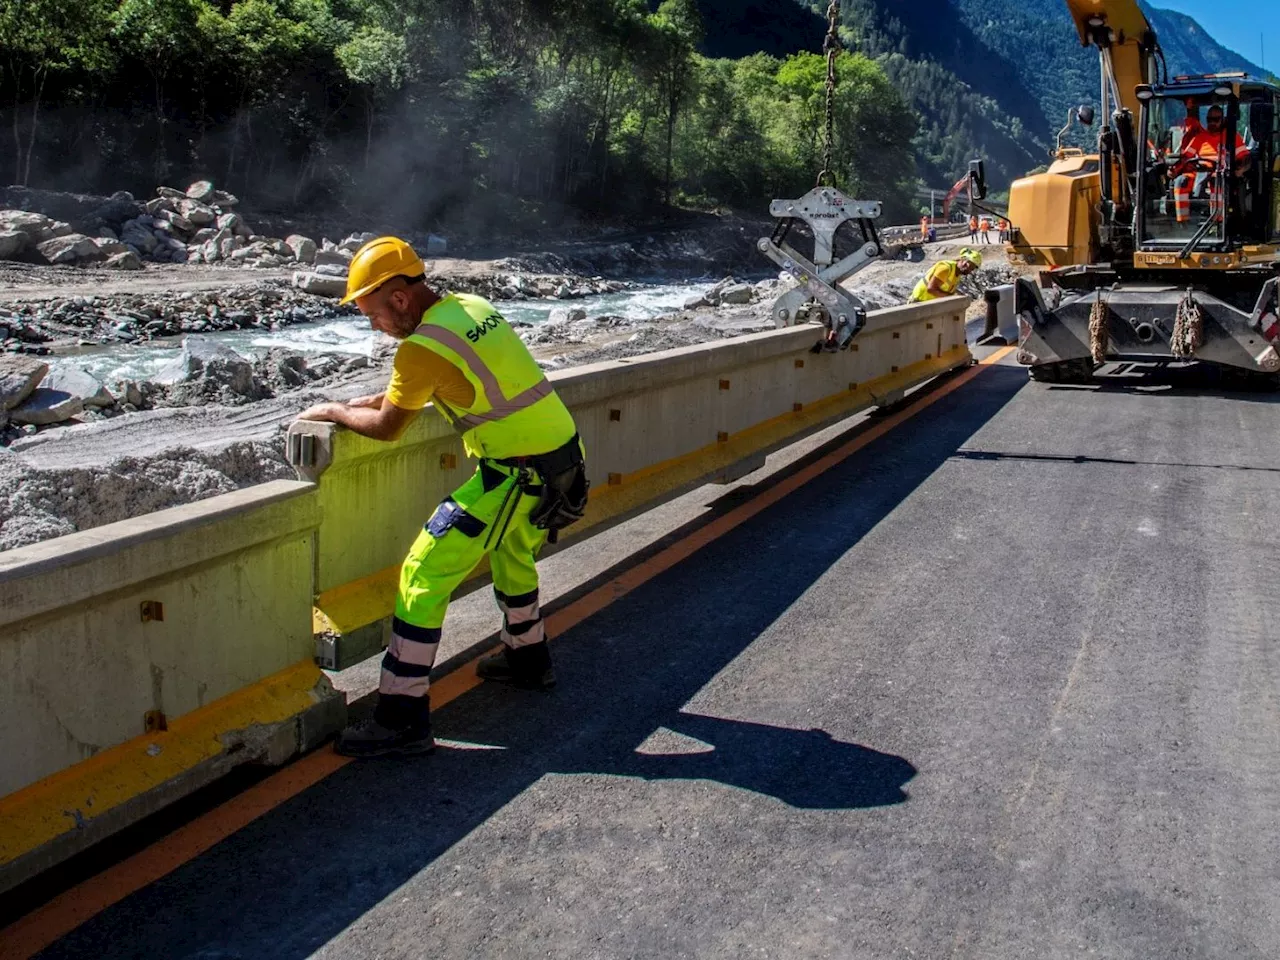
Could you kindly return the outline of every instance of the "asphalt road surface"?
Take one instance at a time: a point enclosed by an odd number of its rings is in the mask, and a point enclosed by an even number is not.
[[[554,640],[560,687],[542,695],[483,685],[435,712],[440,748],[433,757],[350,764],[52,945],[42,956],[181,958],[750,958],[1243,958],[1280,957],[1280,665],[1275,514],[1280,497],[1280,396],[1118,385],[1105,390],[1030,385],[1020,367],[993,366],[853,456]],[[723,510],[753,493],[736,490]]]

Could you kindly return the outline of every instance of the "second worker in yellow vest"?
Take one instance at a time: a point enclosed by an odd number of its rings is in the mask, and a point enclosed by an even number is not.
[[[337,752],[350,756],[421,753],[433,750],[428,699],[429,681],[450,596],[484,556],[489,555],[496,600],[503,614],[502,651],[477,666],[481,677],[542,690],[555,683],[539,605],[536,557],[549,535],[580,518],[586,505],[587,483],[581,446],[572,417],[517,334],[492,304],[477,296],[435,293],[425,282],[425,265],[406,242],[390,236],[371,241],[357,252],[350,267],[345,302],[354,301],[374,328],[400,341],[386,393],[342,404],[324,403],[303,412],[302,419],[334,422],[372,439],[396,440],[429,402],[455,427],[468,454],[480,460],[474,475],[439,505],[415,540],[402,566],[390,643],[382,663],[378,703],[372,718],[347,728],[336,743]]]
[[[983,258],[980,252],[971,248],[964,248],[956,260],[942,260],[935,263],[915,287],[911,296],[909,302],[921,302],[953,295],[958,290],[961,279],[981,266]]]

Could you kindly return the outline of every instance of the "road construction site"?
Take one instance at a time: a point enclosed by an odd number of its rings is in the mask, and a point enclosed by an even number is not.
[[[927,383],[887,413],[854,415],[771,455],[763,467],[725,486],[702,487],[563,551],[542,564],[560,686],[551,694],[522,693],[474,680],[474,657],[494,641],[487,591],[455,603],[433,694],[439,750],[430,758],[350,764],[322,749],[270,775],[245,773],[8,895],[3,956],[81,957],[524,956],[739,957],[1271,957],[1277,945],[1274,807],[1277,660],[1265,572],[1280,559],[1265,520],[1280,485],[1273,395],[1230,393],[1133,374],[1097,389],[1030,384],[1007,350],[976,350],[982,364]],[[333,675],[358,717],[376,680],[359,666]]]

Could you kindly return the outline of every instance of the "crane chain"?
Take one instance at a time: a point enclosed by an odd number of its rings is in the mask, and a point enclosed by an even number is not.
[[[840,0],[831,0],[827,13],[829,29],[823,44],[823,49],[827,59],[825,122],[825,143],[823,167],[817,178],[817,186],[835,186],[835,178],[832,165],[834,130],[835,101],[837,86],[836,61],[842,46],[838,32],[838,26],[840,14]]]
[[[1171,339],[1171,353],[1179,359],[1192,359],[1197,351],[1203,343],[1203,317],[1199,306],[1194,299],[1193,290],[1189,289],[1178,304],[1174,327]]]
[[[1103,297],[1103,291],[1099,289],[1091,311],[1089,326],[1091,356],[1094,363],[1099,364],[1106,362],[1106,356],[1110,346],[1108,325],[1109,313],[1108,303]]]

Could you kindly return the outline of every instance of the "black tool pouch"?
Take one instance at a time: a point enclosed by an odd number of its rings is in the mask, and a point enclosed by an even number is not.
[[[542,482],[542,491],[539,501],[530,513],[530,521],[536,528],[550,531],[549,542],[555,543],[559,531],[582,519],[587,507],[589,484],[577,435],[569,443],[551,453],[531,458],[532,464]]]

